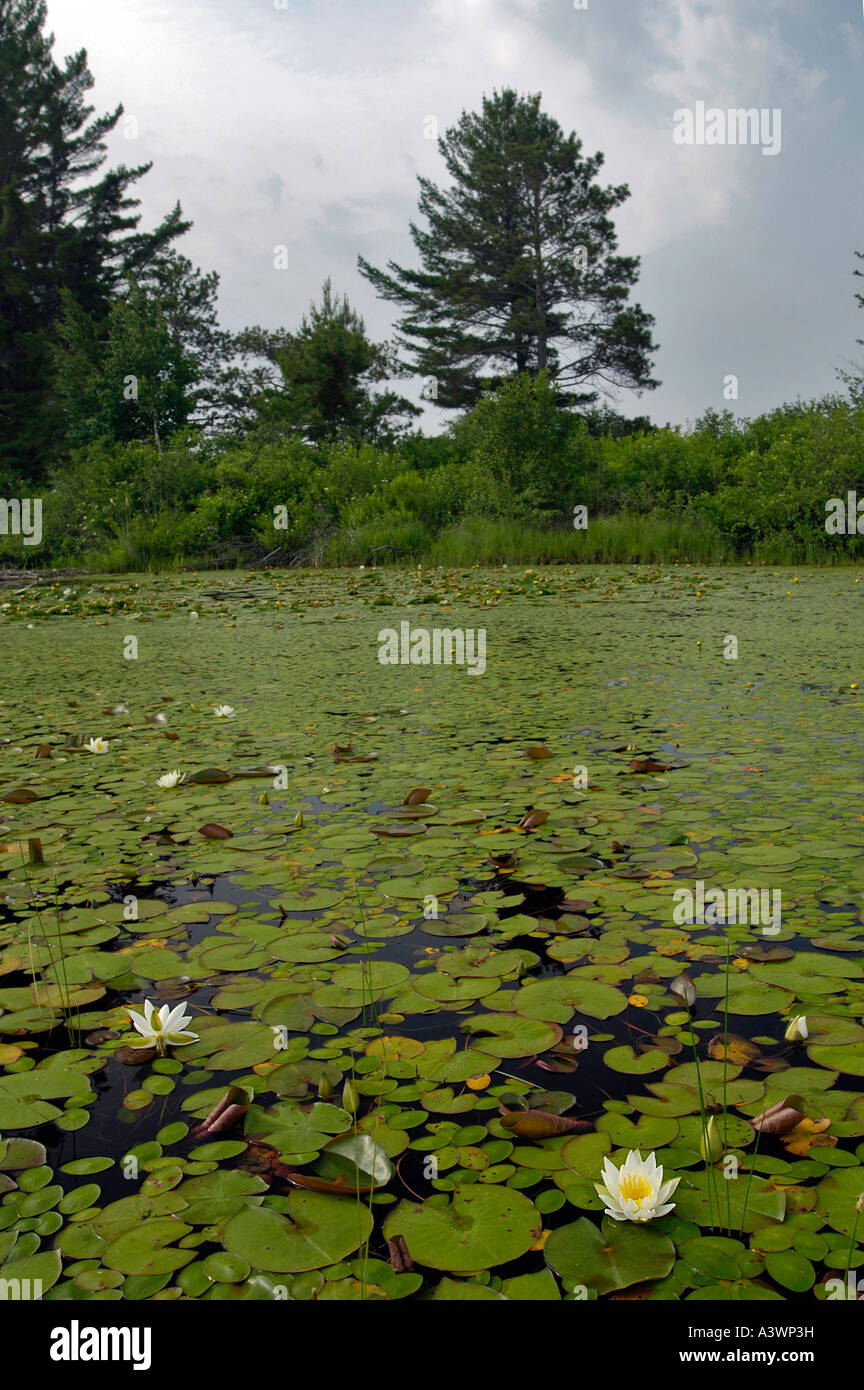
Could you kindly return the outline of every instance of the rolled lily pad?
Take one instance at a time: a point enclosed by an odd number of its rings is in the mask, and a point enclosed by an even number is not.
[[[395,1170],[385,1150],[368,1134],[351,1135],[330,1142],[322,1151],[318,1170],[328,1177],[346,1173],[353,1182],[359,1177],[363,1180],[371,1179],[377,1185],[387,1184]]]

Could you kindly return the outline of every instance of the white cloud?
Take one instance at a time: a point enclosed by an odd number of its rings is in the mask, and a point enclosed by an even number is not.
[[[763,0],[758,9],[740,0],[604,0],[576,12],[568,0],[324,0],[295,0],[285,12],[259,0],[49,0],[49,26],[56,31],[58,56],[86,45],[96,80],[93,101],[100,112],[122,100],[141,125],[139,142],[113,138],[110,158],[133,164],[152,158],[155,168],[139,186],[148,225],[179,199],[196,226],[183,245],[187,255],[222,275],[222,307],[228,325],[295,323],[327,274],[358,303],[374,333],[387,333],[393,317],[355,270],[358,251],[376,263],[413,258],[407,221],[416,214],[416,174],[445,177],[435,144],[423,138],[424,117],[435,114],[443,131],[496,86],[543,92],[545,108],[582,137],[586,153],[606,152],[605,180],[630,185],[632,196],[616,217],[623,253],[644,255],[647,284],[652,263],[666,267],[649,308],[658,315],[658,336],[667,344],[664,319],[676,325],[665,351],[682,375],[688,370],[687,286],[675,282],[676,247],[697,251],[703,238],[736,236],[743,208],[751,221],[770,212],[782,172],[756,150],[674,146],[673,110],[701,99],[716,105],[782,105],[785,100],[830,124],[843,101],[822,66],[785,38],[784,16],[816,24],[807,0]],[[290,271],[273,270],[273,246],[289,246]],[[740,322],[758,314],[758,307],[741,297]],[[686,386],[665,397],[680,414]],[[784,121],[784,161],[792,160]]]

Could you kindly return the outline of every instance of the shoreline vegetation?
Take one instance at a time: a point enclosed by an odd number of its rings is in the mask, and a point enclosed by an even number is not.
[[[196,267],[177,247],[191,226],[178,201],[150,231],[143,230],[137,186],[151,165],[108,167],[106,139],[121,119],[123,107],[96,118],[84,95],[93,84],[84,49],[57,66],[43,0],[20,0],[0,11],[0,54],[9,78],[6,169],[0,215],[0,568],[118,573],[193,569],[575,564],[844,564],[863,555],[864,368],[834,368],[835,392],[782,405],[753,419],[738,417],[738,375],[715,379],[704,400],[723,405],[682,426],[619,413],[657,388],[655,318],[638,301],[640,257],[620,254],[614,216],[630,197],[628,185],[604,183],[604,162],[543,108],[542,93],[495,90],[436,138],[444,182],[420,178],[411,265],[356,259],[360,277],[393,311],[392,339],[375,342],[358,310],[329,276],[297,324],[229,329],[219,321],[219,274]],[[288,247],[268,247],[275,282],[292,265]],[[740,410],[754,399],[742,379]]]
[[[855,511],[864,447],[864,406],[839,396],[788,405],[750,421],[710,411],[686,431],[599,413],[585,416],[559,410],[549,379],[524,376],[504,382],[440,437],[414,433],[384,445],[342,440],[313,443],[264,431],[226,440],[186,429],[163,443],[135,441],[92,444],[51,474],[42,489],[41,537],[0,534],[0,569],[80,568],[87,572],[141,572],[175,569],[398,567],[576,563],[855,564],[864,556],[862,503]],[[0,507],[0,528],[9,520]]]

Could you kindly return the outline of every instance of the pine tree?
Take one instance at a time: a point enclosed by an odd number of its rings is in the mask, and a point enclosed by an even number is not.
[[[294,432],[313,443],[342,439],[380,443],[390,440],[399,432],[401,420],[420,414],[419,408],[390,390],[374,391],[374,385],[398,373],[389,348],[370,341],[363,320],[344,297],[334,296],[329,278],[324,284],[320,306],[313,303],[296,333],[251,328],[237,338],[238,349],[246,356],[265,360],[251,375],[258,389],[251,399],[258,427],[269,433]]]
[[[627,186],[603,187],[595,180],[604,162],[602,153],[583,158],[581,141],[541,110],[541,95],[523,97],[510,88],[484,99],[481,113],[467,113],[438,141],[452,183],[446,189],[421,176],[419,208],[429,225],[409,227],[422,267],[410,270],[390,261],[386,272],[359,258],[360,269],[382,297],[401,308],[397,339],[414,371],[434,381],[437,404],[454,408],[473,405],[489,380],[527,372],[534,377],[547,370],[561,401],[591,403],[598,398],[597,386],[651,389],[659,384],[650,376],[653,317],[627,299],[638,277],[639,258],[616,256],[617,240],[609,214],[630,196]]]
[[[139,201],[130,195],[133,187],[149,170],[151,164],[101,171],[106,158],[105,140],[121,118],[123,107],[96,118],[84,95],[93,86],[85,49],[66,59],[62,69],[52,57],[53,37],[45,33],[46,7],[44,0],[0,0],[0,463],[29,479],[41,476],[51,456],[52,415],[50,397],[52,333],[61,312],[61,291],[71,292],[84,313],[99,321],[127,276],[144,271],[187,227],[178,204],[152,233],[139,232]]]

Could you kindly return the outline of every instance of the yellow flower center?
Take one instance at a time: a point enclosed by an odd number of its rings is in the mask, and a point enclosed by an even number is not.
[[[653,1195],[652,1185],[648,1178],[642,1174],[630,1174],[622,1176],[619,1180],[619,1191],[623,1200],[631,1200],[641,1203],[644,1199],[649,1198]]]

